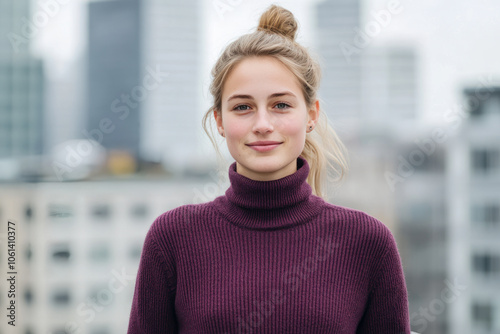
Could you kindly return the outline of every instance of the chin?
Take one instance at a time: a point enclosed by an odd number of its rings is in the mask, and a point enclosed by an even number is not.
[[[262,157],[251,158],[246,161],[248,162],[247,166],[251,167],[253,170],[263,172],[273,172],[281,168],[282,168],[282,162],[280,157],[274,156],[275,157],[269,156],[260,156]]]

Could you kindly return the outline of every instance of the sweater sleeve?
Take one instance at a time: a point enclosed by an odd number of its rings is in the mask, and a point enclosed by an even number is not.
[[[173,262],[165,259],[155,238],[158,232],[155,232],[156,220],[148,232],[144,243],[137,275],[128,328],[127,334],[133,334],[178,333],[178,327],[174,308],[175,292],[170,283],[175,276]]]
[[[357,334],[410,334],[410,327],[408,297],[407,289],[400,256],[398,251],[396,242],[391,232],[387,228],[386,233],[386,249],[380,260],[366,306],[364,314],[357,328]]]

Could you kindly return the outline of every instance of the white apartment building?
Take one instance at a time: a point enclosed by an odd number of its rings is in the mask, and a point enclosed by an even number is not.
[[[0,218],[2,222],[2,246],[6,238],[6,220],[14,221],[16,226],[17,297],[17,321],[14,329],[5,321],[0,322],[0,334],[60,334],[64,333],[115,334],[126,333],[141,250],[146,233],[156,217],[169,210],[184,204],[200,203],[208,201],[223,193],[229,184],[214,176],[208,179],[174,180],[132,178],[82,182],[47,182],[28,184],[0,184]],[[3,288],[0,292],[0,307],[5,311],[9,301]],[[0,267],[6,268],[6,246],[0,249]]]
[[[449,146],[448,167],[447,175],[448,181],[447,205],[449,213],[449,244],[448,265],[451,278],[455,278],[466,287],[459,299],[451,305],[450,320],[450,333],[467,334],[493,334],[500,333],[500,185],[500,133],[497,129],[500,125],[500,87],[472,87],[464,90],[464,105],[470,106],[468,117],[462,118],[460,130]]]

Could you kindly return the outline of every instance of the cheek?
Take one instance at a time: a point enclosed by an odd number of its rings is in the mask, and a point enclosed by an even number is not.
[[[279,125],[276,129],[281,133],[287,136],[292,137],[299,139],[303,137],[305,138],[305,121],[300,119],[284,119],[280,121]]]
[[[244,124],[243,122],[239,122],[232,120],[228,120],[225,124],[225,133],[227,138],[232,138],[236,140],[241,138],[244,137],[248,130]]]

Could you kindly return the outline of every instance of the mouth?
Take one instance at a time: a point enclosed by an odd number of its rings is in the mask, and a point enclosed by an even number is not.
[[[275,145],[280,144],[283,142],[273,141],[257,141],[247,144],[249,146],[260,146]]]
[[[265,152],[270,151],[281,145],[283,143],[277,143],[273,144],[266,144],[252,145],[248,145],[250,148],[259,152]]]

